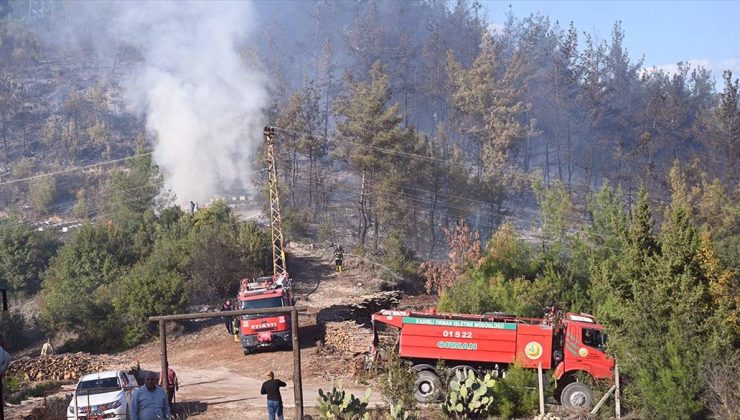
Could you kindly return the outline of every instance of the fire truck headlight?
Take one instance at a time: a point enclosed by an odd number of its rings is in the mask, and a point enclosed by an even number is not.
[[[279,322],[281,323],[285,323],[285,318],[284,316],[280,316],[279,318]]]

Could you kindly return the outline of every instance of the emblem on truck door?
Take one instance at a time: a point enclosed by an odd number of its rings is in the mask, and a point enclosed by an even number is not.
[[[526,357],[532,360],[535,360],[541,357],[543,353],[543,349],[541,344],[535,341],[532,341],[527,344],[524,349]]]

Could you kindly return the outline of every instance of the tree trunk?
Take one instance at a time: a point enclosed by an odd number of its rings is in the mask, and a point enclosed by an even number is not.
[[[436,244],[436,239],[435,220],[437,205],[439,194],[439,173],[435,177],[433,194],[432,205],[429,222],[430,228],[430,246],[428,259],[432,260]]]
[[[3,115],[2,122],[2,133],[4,149],[7,149],[7,122],[4,116]]]
[[[362,176],[361,188],[361,192],[359,204],[359,227],[358,232],[360,245],[364,247],[368,228],[368,224],[367,213],[365,205],[366,199],[366,174],[364,170]]]
[[[313,206],[314,195],[313,192],[314,178],[315,174],[314,169],[314,163],[313,150],[309,150],[309,165],[308,188],[308,200],[307,209],[310,210]]]
[[[568,181],[569,189],[572,182],[573,175],[572,154],[572,139],[570,125],[568,120],[566,127],[567,131],[567,161]]]
[[[297,175],[297,154],[295,149],[292,154],[291,173],[291,181],[290,179],[291,187],[291,204],[294,210],[296,208],[295,195],[295,190]]]
[[[543,181],[546,186],[549,185],[549,177],[550,179],[549,172],[550,168],[549,157],[549,143],[546,138],[544,138],[545,150],[545,161],[543,175]]]

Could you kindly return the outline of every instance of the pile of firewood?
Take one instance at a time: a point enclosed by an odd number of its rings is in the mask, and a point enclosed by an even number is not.
[[[341,322],[330,322],[325,324],[325,331],[323,345],[348,356],[353,356],[367,351],[372,341],[372,331],[359,325],[353,321],[345,321]]]
[[[335,305],[331,307],[322,309],[317,315],[317,321],[322,323],[339,322],[351,320],[363,325],[369,328],[372,314],[382,309],[387,309],[395,307],[402,298],[402,292],[396,291],[389,291],[385,292],[379,292],[357,303],[353,303],[342,305]]]
[[[79,353],[55,355],[45,357],[25,357],[12,361],[6,373],[9,376],[15,376],[26,381],[55,380],[76,380],[81,376],[85,374],[104,370],[104,365],[93,356],[87,353]]]

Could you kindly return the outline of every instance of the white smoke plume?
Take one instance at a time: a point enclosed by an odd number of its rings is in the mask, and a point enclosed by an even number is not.
[[[178,204],[194,201],[204,202],[215,193],[231,188],[248,188],[252,155],[262,138],[262,128],[266,120],[265,111],[269,101],[266,78],[255,69],[248,69],[238,47],[244,44],[254,26],[251,4],[239,1],[207,1],[189,2],[159,1],[155,2],[115,2],[113,18],[108,30],[113,39],[135,46],[145,61],[124,79],[125,98],[134,109],[145,114],[147,130],[155,136],[153,156],[165,176],[165,186],[174,193]]]

